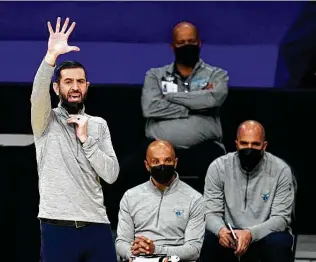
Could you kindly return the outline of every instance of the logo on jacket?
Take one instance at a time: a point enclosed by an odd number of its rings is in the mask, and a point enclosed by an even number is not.
[[[264,201],[267,201],[269,199],[270,193],[266,193],[268,194],[262,194],[261,196]]]
[[[191,81],[191,87],[203,89],[204,87],[205,89],[208,84],[208,80],[209,80],[208,78],[198,77],[194,77]]]
[[[177,218],[179,218],[183,215],[184,211],[185,210],[182,210],[174,209],[175,214]]]

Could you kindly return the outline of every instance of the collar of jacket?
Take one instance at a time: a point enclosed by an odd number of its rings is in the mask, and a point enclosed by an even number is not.
[[[192,74],[197,71],[200,67],[204,67],[205,65],[204,61],[200,58],[198,62],[196,64],[193,69]],[[172,74],[171,75],[175,73],[175,63],[172,63],[167,66],[167,70],[166,70],[168,74]]]
[[[171,194],[178,190],[179,184],[180,181],[179,176],[177,172],[175,172],[176,174],[176,176],[174,180],[164,191],[160,191],[154,184],[151,177],[147,183],[148,189],[154,193],[160,196],[162,195],[167,196],[165,195]]]
[[[235,160],[243,176],[244,174],[245,178],[246,176],[250,176],[250,178],[252,178],[258,175],[259,175],[263,168],[266,163],[266,159],[267,157],[265,151],[262,158],[255,168],[254,168],[252,172],[247,172],[241,167],[240,160],[238,155],[238,151],[236,151],[235,156]]]

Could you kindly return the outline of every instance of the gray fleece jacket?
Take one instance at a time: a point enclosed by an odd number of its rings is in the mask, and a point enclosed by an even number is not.
[[[177,148],[189,148],[207,140],[214,140],[221,143],[222,135],[222,128],[220,120],[219,109],[226,99],[228,92],[228,84],[229,78],[226,71],[216,67],[207,64],[200,59],[194,68],[192,73],[188,78],[184,80],[175,72],[173,63],[159,68],[153,68],[147,71],[142,92],[141,102],[143,114],[147,120],[146,129],[146,136],[149,138],[161,139],[169,141]],[[165,83],[171,83],[177,86],[177,92],[169,93],[163,96],[163,90]],[[209,85],[213,85],[211,89],[205,88]]]
[[[241,168],[237,152],[230,153],[215,160],[210,166],[207,172],[205,183],[204,197],[206,202],[206,228],[217,235],[222,227],[228,222],[235,228],[245,229],[249,229],[252,235],[252,241],[258,241],[273,232],[285,231],[290,226],[295,193],[293,176],[290,168],[284,161],[268,152],[265,152],[262,160],[252,174],[248,175]]]
[[[203,196],[185,183],[179,180],[178,176],[169,187],[163,193],[155,187],[151,180],[127,191],[120,202],[119,221],[117,231],[116,248],[118,256],[127,259],[131,256],[131,242],[138,236],[142,235],[154,241],[155,249],[155,253],[159,254],[176,255],[180,257],[181,261],[195,261],[199,257],[204,237],[205,229],[205,214],[204,210],[205,206]]]
[[[35,139],[36,152],[38,168],[40,201],[38,218],[43,218],[65,220],[105,223],[109,222],[103,202],[103,196],[102,189],[99,178],[100,177],[108,183],[112,183],[117,179],[119,171],[119,164],[113,149],[109,129],[105,120],[99,117],[95,117],[88,115],[83,110],[78,114],[85,114],[88,118],[88,138],[83,144],[77,139],[74,126],[66,123],[69,116],[67,111],[62,106],[52,109],[49,89],[54,70],[55,69],[43,60],[35,76],[31,98],[31,118],[33,131]]]

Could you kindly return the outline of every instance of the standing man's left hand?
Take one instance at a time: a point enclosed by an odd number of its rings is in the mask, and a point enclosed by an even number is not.
[[[235,255],[239,257],[246,253],[247,250],[251,242],[252,238],[251,234],[249,230],[234,230],[234,234],[235,233],[238,240],[237,248],[235,252]]]
[[[88,135],[87,135],[88,117],[83,115],[70,115],[70,117],[67,121],[68,124],[75,124],[76,135],[82,144],[83,143],[87,140]]]

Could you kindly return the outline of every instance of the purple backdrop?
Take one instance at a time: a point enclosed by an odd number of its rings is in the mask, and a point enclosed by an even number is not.
[[[274,83],[279,43],[297,17],[303,4],[299,2],[67,2],[0,2],[0,53],[2,60],[0,82],[32,82],[35,72],[46,50],[46,43],[48,35],[45,21],[50,20],[54,22],[57,16],[64,17],[68,16],[77,22],[77,27],[71,39],[71,44],[76,44],[81,47],[81,52],[64,56],[62,59],[74,59],[83,63],[87,67],[92,83],[100,83],[141,84],[146,70],[152,67],[163,65],[172,61],[172,52],[168,45],[172,28],[178,21],[189,20],[198,26],[203,42],[202,56],[208,63],[219,66],[229,71],[231,86],[268,87],[273,87]]]

